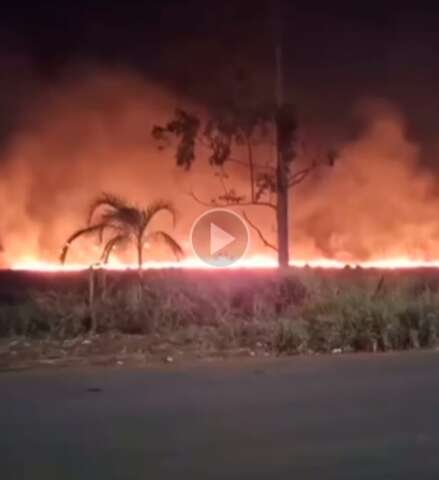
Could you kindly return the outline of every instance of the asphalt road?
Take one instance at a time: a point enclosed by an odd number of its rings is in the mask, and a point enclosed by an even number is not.
[[[406,354],[310,357],[263,361],[251,361],[150,370],[100,369],[0,373],[0,476],[1,480],[130,479],[290,479],[439,479],[439,352]]]

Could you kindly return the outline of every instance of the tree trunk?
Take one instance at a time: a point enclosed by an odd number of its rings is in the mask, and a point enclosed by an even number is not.
[[[288,170],[285,157],[284,147],[281,140],[281,110],[284,105],[282,58],[281,29],[281,19],[280,4],[276,2],[274,13],[275,56],[276,87],[275,85],[276,103],[277,110],[275,116],[276,138],[276,151],[277,159],[276,172],[277,194],[277,203],[276,208],[278,255],[278,264],[281,270],[288,269],[289,263],[289,226],[288,203]]]
[[[136,249],[137,247],[137,252],[138,272],[137,270],[138,275],[138,279],[139,291],[143,288],[143,267],[142,269],[143,263],[143,245],[142,238],[138,238],[137,240],[137,244]]]
[[[142,273],[143,257],[143,245],[141,239],[138,239],[137,242],[137,254],[138,270],[140,277]]]
[[[285,148],[282,129],[285,128],[282,121],[283,115],[283,103],[281,86],[278,86],[278,90],[277,109],[275,118],[276,136],[276,153],[277,157],[276,172],[277,201],[276,206],[277,233],[278,255],[278,264],[281,269],[286,269],[289,265],[289,213],[288,209],[289,205],[288,167],[285,156]],[[281,83],[280,62],[280,46],[277,50],[278,78],[278,82]]]
[[[277,180],[277,212],[276,210],[277,222],[278,264],[281,269],[286,269],[289,265],[289,241],[288,190],[285,165],[284,165],[282,152],[278,151]]]
[[[107,274],[106,270],[105,265],[99,269],[99,281],[101,293],[101,298],[104,299],[106,298],[107,288]]]
[[[88,300],[90,316],[91,321],[90,330],[90,334],[95,334],[97,330],[97,322],[95,306],[95,295],[96,277],[96,273],[93,267],[90,267],[88,274],[88,293],[89,297]]]
[[[143,293],[143,271],[142,267],[143,263],[143,246],[142,239],[138,237],[136,246],[137,252],[137,261],[138,265],[137,274],[138,279],[137,284],[137,307],[140,307],[141,302]],[[136,315],[139,313],[137,310]]]

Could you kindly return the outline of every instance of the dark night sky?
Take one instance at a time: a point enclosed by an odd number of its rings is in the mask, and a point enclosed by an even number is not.
[[[40,77],[50,82],[68,65],[87,62],[128,67],[142,72],[147,77],[202,100],[218,95],[238,66],[251,74],[262,87],[270,79],[272,63],[270,5],[268,0],[214,2],[194,0],[187,1],[165,0],[157,2],[64,2],[60,1],[25,3],[16,2],[2,9],[0,21],[0,59],[3,63],[1,85],[12,92],[12,96],[1,94],[3,115],[7,110],[9,120],[12,107],[26,92],[16,86],[17,69],[20,76],[21,63],[10,69],[11,59],[23,58]],[[344,4],[284,1],[283,13],[285,68],[289,95],[307,117],[328,124],[346,124],[355,101],[363,97],[384,97],[396,103],[410,120],[410,132],[426,144],[434,142],[439,106],[436,92],[439,79],[438,55],[439,51],[438,14],[433,7],[403,7],[400,1],[397,9],[391,4],[373,6],[372,2],[351,2]],[[4,67],[4,58],[10,63]],[[8,125],[7,118],[1,125]]]

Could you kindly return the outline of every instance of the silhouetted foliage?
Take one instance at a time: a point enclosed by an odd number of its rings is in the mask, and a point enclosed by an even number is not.
[[[82,236],[97,235],[100,241],[104,243],[100,262],[107,263],[111,254],[116,247],[125,247],[130,244],[134,244],[136,248],[138,265],[140,269],[143,262],[143,249],[147,242],[163,241],[178,258],[183,254],[183,250],[175,239],[166,232],[159,230],[149,231],[150,223],[157,214],[163,211],[170,213],[175,224],[176,212],[171,203],[159,200],[142,209],[134,206],[114,195],[103,193],[92,202],[89,208],[86,227],[75,231],[67,240],[61,252],[60,261],[64,263],[71,245],[73,241]]]
[[[198,118],[183,110],[177,109],[175,113],[175,118],[163,127],[157,126],[153,127],[153,136],[158,140],[163,140],[168,132],[176,136],[179,140],[176,155],[177,165],[187,169],[189,169],[195,157],[195,152],[196,140],[200,126],[200,122]]]
[[[264,206],[276,210],[277,206],[278,182],[275,159],[271,158],[256,158],[260,146],[280,148],[284,157],[286,187],[291,188],[305,180],[317,168],[323,164],[333,165],[337,154],[332,150],[322,159],[306,155],[304,141],[299,140],[299,128],[295,110],[292,105],[286,104],[280,109],[269,106],[258,108],[239,108],[234,104],[216,109],[204,120],[200,117],[180,109],[176,109],[174,118],[164,126],[155,126],[152,133],[155,140],[169,144],[172,139],[177,139],[176,152],[175,151],[177,165],[189,170],[196,158],[206,151],[209,164],[214,168],[214,175],[218,178],[222,192],[209,200],[202,200],[192,191],[193,199],[206,206]],[[245,167],[248,172],[248,182],[249,188],[247,192],[237,192],[229,183],[230,175],[228,168],[235,165]],[[308,163],[302,168],[292,168],[297,159],[301,164]],[[271,242],[263,241],[267,246]],[[260,229],[257,234],[262,237]]]

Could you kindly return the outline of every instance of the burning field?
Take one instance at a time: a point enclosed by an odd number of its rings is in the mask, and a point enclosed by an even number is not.
[[[69,71],[52,84],[32,86],[38,93],[21,106],[16,125],[1,151],[0,197],[3,207],[0,219],[1,254],[0,307],[1,362],[6,365],[30,362],[60,362],[64,359],[108,358],[118,362],[154,358],[176,359],[179,355],[212,356],[240,352],[250,356],[301,353],[395,350],[436,346],[439,332],[439,293],[436,269],[439,265],[439,195],[434,169],[410,131],[407,120],[394,103],[366,97],[354,105],[349,120],[355,127],[346,136],[311,122],[308,138],[337,144],[337,161],[332,168],[318,169],[291,194],[291,272],[278,276],[275,255],[254,229],[246,256],[229,270],[216,271],[201,263],[193,254],[189,239],[192,223],[221,192],[221,176],[215,175],[204,153],[188,172],[176,166],[174,145],[158,145],[151,135],[154,126],[165,124],[177,105],[190,103],[203,116],[203,108],[125,69],[86,67]],[[160,200],[175,206],[175,224],[160,216],[153,227],[172,236],[165,245],[146,242],[141,259],[142,271],[137,271],[136,249],[117,236],[107,252],[107,265],[95,267],[102,257],[102,235],[72,238],[72,233],[87,227],[87,207],[105,191],[143,210]],[[270,242],[276,238],[274,212],[249,205],[244,211],[257,221],[257,227]],[[233,191],[243,192],[248,186],[238,160],[229,173],[233,178]],[[182,254],[179,262],[170,254],[169,245]],[[59,258],[68,246],[68,255],[62,266]],[[265,148],[260,154],[268,157],[274,153]],[[240,204],[234,210],[243,213]]]
[[[193,220],[206,209],[188,194],[193,192],[208,202],[221,188],[207,161],[200,158],[189,172],[176,168],[173,149],[160,150],[150,133],[154,125],[165,123],[177,105],[187,104],[187,99],[179,97],[127,70],[111,70],[100,68],[82,68],[61,78],[51,86],[33,86],[39,94],[23,104],[17,125],[1,152],[0,196],[3,207],[0,220],[1,264],[3,268],[52,270],[56,268],[62,246],[71,233],[85,224],[88,204],[102,192],[112,192],[141,207],[161,198],[172,202],[179,213],[173,234],[186,252],[181,266],[200,266],[193,257],[188,238]],[[439,234],[437,216],[439,201],[436,178],[421,148],[411,137],[406,119],[396,106],[383,100],[363,99],[353,108],[351,119],[357,129],[348,138],[311,126],[308,135],[313,139],[317,134],[326,143],[337,137],[338,160],[333,168],[320,170],[294,189],[291,200],[292,264],[339,267],[345,264],[382,267],[438,266],[439,260]],[[87,267],[96,261],[100,247],[92,239],[80,239],[70,253],[66,268]],[[254,234],[244,265],[252,267],[274,266],[274,255]],[[245,210],[255,219],[268,240],[275,238],[275,220],[272,211],[250,207]],[[172,265],[173,259],[165,248],[155,247],[145,252],[145,267]],[[116,268],[136,262],[131,251],[119,251],[112,254],[111,267]],[[247,189],[239,168],[233,172],[238,191]]]
[[[182,470],[195,480],[207,467],[214,478],[277,478],[297,470],[299,478],[353,478],[372,469],[394,479],[439,469],[434,423],[437,355],[439,351],[439,201],[438,80],[439,10],[434,6],[357,2],[290,2],[282,0],[107,2],[7,2],[0,15],[0,377],[7,389],[3,411],[7,433],[0,436],[0,476],[17,479],[28,468],[32,478],[88,478],[170,478]]]

